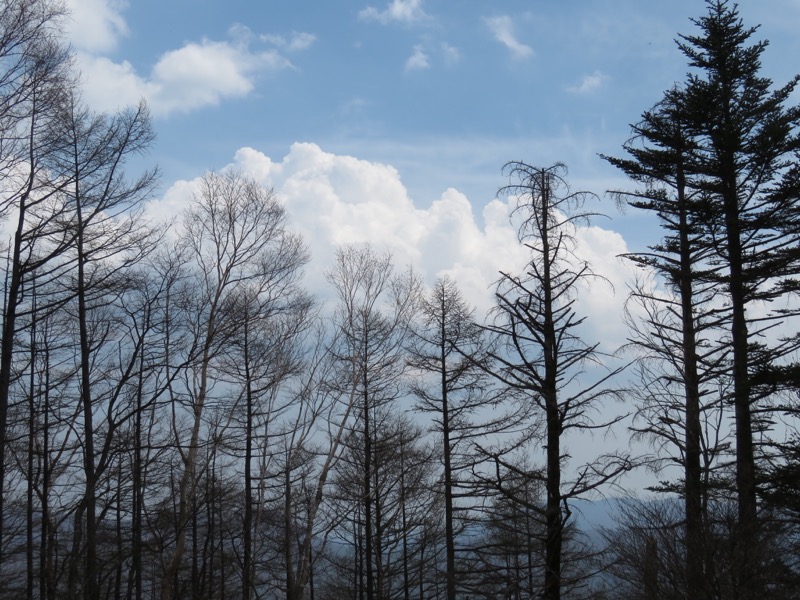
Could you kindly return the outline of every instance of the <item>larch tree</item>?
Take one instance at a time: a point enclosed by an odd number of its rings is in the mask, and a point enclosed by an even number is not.
[[[48,0],[3,0],[0,8],[0,217],[13,219],[13,233],[6,272],[5,298],[3,302],[2,335],[0,339],[0,571],[3,565],[5,542],[4,532],[7,432],[15,337],[18,331],[17,317],[27,309],[23,306],[22,288],[30,284],[35,272],[64,249],[64,244],[48,249],[40,247],[43,238],[58,231],[57,212],[48,214],[50,199],[64,181],[56,182],[47,170],[46,156],[52,151],[49,129],[57,117],[62,95],[73,86],[69,71],[69,57],[62,43],[59,28],[65,13],[61,3]]]
[[[70,175],[70,185],[63,190],[68,208],[68,231],[74,232],[72,245],[69,250],[71,268],[66,283],[65,297],[71,299],[64,305],[76,322],[80,371],[77,386],[82,417],[82,437],[85,492],[76,516],[85,515],[85,547],[82,593],[86,600],[99,599],[97,494],[99,479],[110,463],[110,451],[119,417],[117,403],[122,388],[128,383],[137,363],[135,354],[127,355],[129,369],[104,368],[117,360],[117,328],[111,326],[117,317],[113,314],[124,296],[131,281],[131,271],[153,248],[159,237],[142,221],[141,206],[153,190],[157,176],[156,170],[146,171],[130,181],[124,171],[127,160],[147,150],[153,139],[149,113],[143,104],[113,115],[95,114],[81,105],[75,95],[67,95],[60,116],[59,138],[62,144],[54,162]],[[70,592],[77,584],[77,571],[74,565],[70,570]],[[106,423],[96,423],[96,411],[104,415]],[[81,528],[76,527],[76,548]]]
[[[416,409],[432,415],[431,429],[441,436],[442,449],[443,489],[445,505],[445,535],[447,599],[453,600],[457,597],[456,546],[456,511],[466,509],[455,501],[470,494],[465,476],[474,461],[473,444],[505,429],[514,421],[514,413],[503,406],[504,396],[487,373],[490,368],[488,337],[475,319],[474,310],[468,305],[454,281],[446,277],[437,279],[433,287],[420,303],[420,314],[409,341],[409,365],[417,375],[411,389],[417,400]]]
[[[244,499],[242,545],[242,598],[247,600],[254,595],[254,578],[253,541],[255,509],[253,471],[259,453],[276,454],[280,438],[290,434],[278,419],[291,408],[293,397],[289,394],[280,394],[281,388],[289,378],[298,374],[302,366],[300,346],[301,336],[308,327],[312,300],[298,285],[299,281],[294,278],[287,280],[287,286],[274,286],[266,292],[257,288],[243,289],[235,301],[242,334],[232,338],[221,355],[221,363],[231,383],[242,388],[231,411],[233,421],[241,433],[228,440],[236,453],[242,453],[244,476]]]
[[[360,435],[351,437],[363,445],[359,453],[363,462],[361,471],[364,530],[363,538],[364,546],[365,596],[369,600],[381,597],[381,558],[375,543],[381,527],[381,499],[375,495],[375,482],[378,478],[374,441],[375,419],[388,404],[403,394],[402,378],[406,370],[405,345],[419,297],[420,285],[418,278],[411,271],[395,274],[389,253],[379,254],[369,246],[346,246],[336,251],[335,262],[327,275],[337,294],[339,302],[335,318],[340,334],[336,353],[343,366],[343,377],[347,387],[353,386],[361,402],[358,426]]]
[[[579,328],[586,320],[576,312],[579,287],[593,276],[589,266],[574,255],[575,227],[589,217],[581,208],[588,194],[584,192],[571,192],[564,177],[565,167],[561,164],[540,168],[521,162],[510,162],[505,167],[511,182],[500,191],[516,199],[520,241],[531,253],[523,275],[503,273],[497,287],[495,320],[486,329],[501,340],[498,350],[491,354],[498,364],[492,372],[500,381],[522,396],[543,424],[542,445],[545,451],[545,466],[541,472],[519,473],[512,461],[499,452],[488,453],[496,464],[498,475],[503,470],[539,479],[545,494],[545,505],[540,510],[545,522],[545,556],[543,598],[557,600],[562,593],[562,557],[565,528],[570,515],[569,501],[605,484],[631,468],[631,461],[623,454],[600,455],[591,463],[574,467],[571,476],[565,473],[564,437],[568,432],[589,434],[590,430],[606,429],[623,417],[595,423],[591,414],[604,402],[619,397],[619,391],[609,384],[623,367],[604,369],[597,344],[587,344],[582,339]],[[520,503],[520,499],[499,476],[495,483],[497,490]],[[589,378],[588,367],[598,367],[603,372],[594,379]]]
[[[197,483],[197,466],[201,447],[206,405],[214,382],[214,372],[220,365],[220,358],[227,345],[243,333],[239,302],[245,294],[257,303],[267,303],[272,311],[295,298],[284,294],[295,286],[308,257],[302,239],[288,229],[285,210],[273,192],[240,173],[208,173],[204,176],[185,216],[181,240],[195,281],[194,294],[189,298],[187,314],[193,333],[189,417],[188,439],[180,441],[181,468],[177,491],[176,538],[161,580],[161,599],[170,600],[177,592],[175,585],[183,559]]]

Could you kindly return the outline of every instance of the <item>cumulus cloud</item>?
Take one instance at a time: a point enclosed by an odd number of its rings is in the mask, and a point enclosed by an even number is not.
[[[588,94],[600,88],[609,77],[597,69],[591,74],[583,76],[579,84],[568,88],[568,91],[580,94]]]
[[[121,0],[67,0],[66,5],[70,15],[67,23],[70,42],[74,48],[89,52],[109,52],[115,49],[120,38],[128,34],[128,28],[121,11],[126,7],[126,3]]]
[[[78,63],[83,81],[83,97],[93,109],[103,111],[112,111],[137,103],[142,97],[150,100],[154,91],[154,86],[140,77],[136,72],[134,67],[127,61],[116,63],[105,57],[98,57],[81,52],[77,54]],[[154,108],[151,102],[150,109]]]
[[[509,207],[497,200],[484,210],[482,227],[469,201],[463,194],[453,189],[446,190],[425,209],[418,209],[409,196],[397,170],[391,166],[326,152],[312,143],[295,143],[282,161],[275,161],[253,148],[241,148],[229,168],[240,169],[276,191],[287,209],[292,226],[301,232],[312,253],[312,263],[307,269],[308,286],[319,289],[325,286],[323,273],[336,246],[348,243],[369,243],[392,252],[396,264],[400,267],[411,265],[431,283],[438,275],[449,274],[458,280],[466,295],[484,310],[492,299],[488,287],[496,280],[499,266],[510,268],[525,256],[508,221]],[[197,182],[177,182],[166,193],[163,200],[151,203],[151,216],[165,218],[180,213],[180,197],[188,198]]]
[[[387,24],[394,21],[408,24],[429,18],[422,8],[422,0],[392,0],[383,11],[372,6],[368,6],[359,12],[359,18],[366,21],[377,21],[383,24]]]
[[[508,16],[503,15],[484,19],[495,38],[498,41],[509,49],[514,57],[522,59],[531,57],[534,53],[531,47],[519,41],[515,36],[512,19]]]
[[[412,55],[406,60],[405,67],[405,72],[416,70],[424,70],[430,68],[430,64],[428,56],[420,45],[414,46]]]
[[[368,242],[379,248],[391,251],[397,266],[412,265],[430,285],[438,276],[448,275],[457,281],[465,296],[483,312],[492,305],[492,290],[501,270],[517,272],[525,265],[527,253],[517,240],[516,229],[509,220],[514,207],[514,199],[492,200],[476,213],[470,200],[456,189],[446,189],[437,198],[412,201],[396,169],[388,165],[330,153],[311,143],[295,143],[282,160],[276,161],[253,148],[240,148],[229,168],[241,170],[274,189],[286,207],[292,226],[301,232],[312,253],[312,262],[306,271],[310,289],[325,289],[324,269],[328,267],[333,249],[339,244]],[[620,315],[630,271],[616,257],[627,250],[624,240],[615,232],[596,226],[578,229],[576,255],[593,264],[593,270],[613,286],[599,279],[589,282],[581,297],[581,314],[591,315],[593,340],[602,340],[605,350],[624,340],[624,330],[620,333]],[[180,214],[181,198],[188,198],[194,182],[178,182],[169,189],[163,200],[152,203],[151,213],[164,216]]]
[[[223,99],[243,97],[254,88],[256,74],[266,71],[277,71],[292,67],[291,63],[276,50],[252,51],[247,44],[204,40],[198,43],[191,42],[178,49],[164,53],[146,77],[140,76],[129,62],[116,63],[105,57],[79,53],[78,60],[85,83],[85,97],[91,106],[99,110],[114,110],[123,105],[136,103],[141,97],[146,99],[155,116],[164,116],[174,113],[187,112],[208,106],[217,106]]]
[[[154,115],[161,116],[217,105],[225,99],[243,97],[253,90],[257,74],[291,68],[293,64],[278,51],[293,52],[308,49],[316,39],[314,35],[306,32],[293,32],[288,36],[264,36],[256,39],[248,28],[242,25],[234,25],[229,32],[231,40],[226,41],[202,40],[198,42],[189,42],[180,48],[164,52],[148,74],[139,73],[129,61],[116,62],[106,56],[116,48],[120,38],[128,34],[128,27],[123,16],[127,3],[123,0],[66,0],[70,13],[68,34],[76,53],[77,64],[83,80],[84,97],[92,108],[100,111],[113,110],[137,103],[144,97]],[[252,49],[253,40],[278,47],[266,49]]]
[[[157,87],[152,99],[155,112],[185,111],[204,106],[218,104],[222,98],[244,96],[253,89],[253,75],[260,70],[280,70],[291,66],[289,61],[275,51],[251,52],[248,48],[235,46],[228,43],[205,40],[201,43],[188,43],[183,48],[165,53],[153,68],[151,80]]]
[[[628,295],[630,283],[637,277],[637,272],[631,262],[621,257],[630,251],[623,237],[617,232],[596,226],[579,227],[576,232],[577,245],[576,254],[579,259],[588,263],[593,271],[598,277],[585,279],[579,286],[580,302],[580,314],[587,316],[592,333],[592,341],[600,343],[600,351],[611,353],[627,342],[627,331],[622,325],[623,306]]]

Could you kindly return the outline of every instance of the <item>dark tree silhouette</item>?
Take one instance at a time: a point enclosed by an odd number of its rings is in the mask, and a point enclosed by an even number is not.
[[[703,556],[704,507],[707,503],[707,490],[711,467],[723,444],[713,437],[720,427],[711,427],[712,437],[704,436],[704,424],[718,415],[721,405],[717,388],[727,362],[727,346],[717,342],[719,328],[728,324],[727,311],[714,305],[716,284],[710,281],[718,270],[709,262],[714,251],[705,234],[708,211],[707,196],[697,189],[697,173],[693,160],[697,147],[689,133],[684,99],[679,89],[673,89],[633,127],[634,138],[624,145],[628,158],[603,157],[622,170],[641,186],[636,191],[613,191],[614,195],[631,206],[656,213],[666,234],[665,238],[642,253],[626,255],[646,272],[654,272],[666,282],[667,290],[660,290],[649,280],[634,286],[631,296],[632,310],[628,317],[631,343],[638,357],[641,385],[635,394],[640,401],[638,414],[645,423],[635,429],[650,438],[657,448],[669,447],[669,462],[682,465],[683,480],[679,490],[685,501],[687,586],[691,597],[704,598],[706,577]],[[632,315],[636,312],[644,314],[639,320]]]
[[[588,345],[580,337],[578,329],[585,319],[576,314],[577,293],[582,282],[593,276],[588,265],[574,257],[574,227],[590,217],[581,208],[588,194],[584,192],[571,193],[564,177],[565,168],[561,163],[542,169],[519,161],[505,165],[512,182],[500,191],[516,198],[520,240],[530,251],[530,259],[522,276],[503,273],[496,292],[497,307],[494,324],[486,328],[502,341],[501,349],[491,354],[498,364],[495,375],[500,381],[523,396],[537,415],[541,415],[544,427],[545,466],[540,477],[545,495],[543,510],[546,530],[543,597],[552,600],[560,599],[562,586],[562,553],[565,527],[569,516],[569,500],[603,485],[631,467],[628,456],[600,456],[592,464],[578,467],[573,481],[564,478],[565,457],[562,448],[562,437],[568,430],[583,431],[608,427],[622,417],[601,423],[592,421],[591,413],[601,402],[617,397],[620,393],[606,384],[622,371],[620,367],[606,371],[593,381],[585,382],[587,366],[599,366],[600,356],[597,345]],[[515,472],[514,465],[495,453],[493,457],[499,467]],[[504,489],[504,480],[498,479],[496,484],[499,491],[513,496],[513,491]]]

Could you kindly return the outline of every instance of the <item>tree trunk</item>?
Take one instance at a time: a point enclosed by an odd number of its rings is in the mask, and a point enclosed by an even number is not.
[[[84,600],[99,600],[97,572],[96,470],[95,465],[93,410],[91,375],[91,343],[89,338],[86,278],[87,253],[84,244],[84,223],[82,209],[82,194],[76,180],[75,185],[75,198],[78,227],[76,243],[78,273],[77,282],[78,317],[80,345],[80,393],[84,423],[84,466],[85,488],[84,502],[86,518],[85,563],[83,582]],[[79,170],[77,149],[75,149],[76,170]]]
[[[679,218],[680,271],[678,284],[681,306],[682,340],[685,400],[685,422],[684,501],[686,521],[686,564],[688,597],[700,599],[706,597],[703,543],[704,529],[703,492],[701,458],[701,440],[702,434],[700,414],[700,390],[694,318],[694,277],[692,261],[691,243],[689,239],[688,207],[686,202],[683,168],[679,165],[676,181]]]
[[[178,571],[182,563],[186,540],[186,530],[189,523],[191,498],[194,496],[196,463],[199,446],[200,429],[203,410],[206,397],[210,351],[211,338],[214,326],[213,311],[212,307],[212,315],[209,319],[200,370],[200,386],[194,409],[194,419],[190,441],[178,489],[178,513],[176,521],[177,529],[176,545],[173,554],[164,571],[161,586],[161,600],[171,600],[173,596],[173,583],[176,579]]]
[[[448,345],[445,315],[447,310],[445,294],[442,292],[440,307],[441,314],[440,327],[440,349],[442,412],[443,449],[444,475],[445,515],[446,573],[446,586],[447,600],[456,600],[455,561],[455,546],[453,520],[453,499],[449,408],[448,403],[447,362],[447,345]]]
[[[373,575],[373,538],[372,515],[372,450],[370,424],[370,412],[368,386],[368,371],[367,367],[369,354],[367,348],[368,338],[365,322],[364,335],[364,349],[362,382],[363,386],[363,402],[364,468],[363,478],[364,490],[365,545],[365,553],[364,566],[366,573],[366,600],[375,600],[375,591]]]
[[[253,412],[253,395],[250,368],[249,343],[249,315],[245,312],[243,325],[244,347],[243,359],[245,371],[246,399],[245,448],[244,466],[245,504],[244,509],[243,538],[242,591],[243,600],[250,600],[252,594],[251,590],[253,570],[251,562],[252,544],[252,518],[253,508],[251,464],[252,460]],[[292,600],[291,593],[291,587],[287,587],[288,593],[287,600]],[[290,491],[287,487],[287,497]]]
[[[546,436],[547,440],[546,457],[546,510],[545,576],[543,597],[547,600],[560,600],[561,586],[561,561],[563,530],[561,507],[561,484],[560,441],[562,430],[562,420],[558,399],[558,348],[553,314],[554,304],[551,268],[550,232],[549,225],[552,210],[549,200],[549,185],[547,172],[541,170],[541,212],[540,216],[542,232],[541,236],[543,272],[541,283],[544,295],[543,306],[543,325],[544,381],[543,394],[546,407]]]

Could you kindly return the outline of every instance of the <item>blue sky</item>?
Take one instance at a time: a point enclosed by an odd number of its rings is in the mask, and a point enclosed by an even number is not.
[[[560,160],[568,165],[573,186],[598,193],[627,183],[596,154],[618,154],[633,122],[688,70],[674,42],[676,34],[696,31],[689,18],[703,15],[706,5],[698,0],[647,2],[636,0],[505,1],[381,0],[276,1],[214,0],[68,0],[73,13],[67,27],[83,75],[85,100],[98,110],[113,110],[144,97],[152,110],[158,138],[148,158],[160,166],[164,178],[152,212],[175,215],[185,203],[193,181],[206,170],[236,167],[251,173],[282,196],[295,226],[304,233],[316,260],[308,272],[313,286],[336,243],[369,241],[390,248],[399,263],[411,263],[429,280],[446,272],[456,277],[476,304],[485,304],[498,270],[523,260],[507,220],[508,202],[495,199],[502,164],[512,158],[546,166]],[[599,207],[611,217],[581,235],[581,253],[616,286],[612,292],[592,293],[586,308],[616,325],[629,271],[615,257],[628,249],[640,249],[659,234],[650,217],[630,212],[622,214],[605,198]],[[794,74],[800,55],[800,2],[794,0],[745,1],[739,10],[747,25],[763,24],[757,36],[772,40],[764,58],[765,73],[781,84]]]

